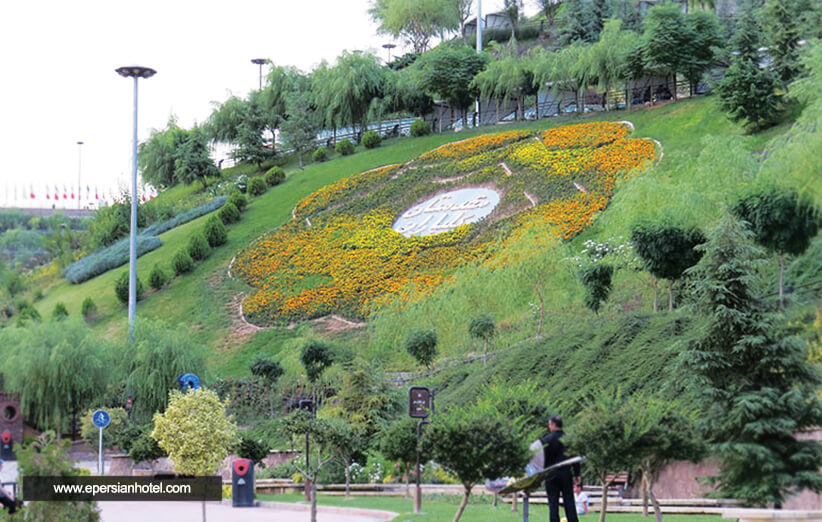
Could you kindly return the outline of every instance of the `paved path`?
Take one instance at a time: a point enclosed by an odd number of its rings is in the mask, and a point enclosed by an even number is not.
[[[162,522],[168,521],[181,522],[202,522],[202,504],[198,502],[99,502],[103,522],[143,522],[147,521]],[[242,520],[244,522],[309,522],[309,512],[285,511],[267,508],[233,508],[229,505],[213,503],[206,503],[207,522],[225,522]],[[378,519],[366,517],[324,513],[320,512],[318,516],[318,522],[372,522]]]

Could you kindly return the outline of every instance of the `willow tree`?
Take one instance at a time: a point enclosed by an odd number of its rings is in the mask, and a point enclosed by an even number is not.
[[[480,98],[486,100],[494,100],[497,107],[497,120],[500,119],[500,107],[515,98],[517,104],[516,119],[522,118],[523,114],[524,98],[535,90],[531,60],[517,55],[515,50],[509,47],[499,58],[489,63],[487,68],[478,73],[474,78],[471,85],[479,91]],[[537,118],[539,117],[537,107]]]
[[[386,69],[379,64],[379,60],[374,54],[357,51],[351,52],[345,51],[337,59],[335,65],[326,72],[320,73],[325,83],[324,88],[325,92],[320,97],[317,103],[326,103],[333,108],[341,124],[349,124],[357,126],[358,139],[365,130],[368,122],[369,109],[374,101],[384,96],[386,84]],[[328,106],[325,111],[327,118]]]
[[[602,106],[607,109],[607,99],[608,93],[614,85],[628,79],[628,62],[630,54],[637,45],[639,37],[636,33],[622,30],[622,20],[614,19],[606,22],[600,35],[599,41],[586,48],[582,62],[588,70],[588,75],[597,81],[599,89],[602,93]]]
[[[460,25],[460,13],[454,2],[446,0],[373,0],[369,12],[373,20],[379,24],[378,32],[405,40],[414,49],[414,53],[422,53],[427,49],[432,38],[447,31],[457,30]]]
[[[575,43],[560,51],[552,53],[542,50],[533,55],[534,86],[551,85],[553,93],[572,92],[575,98],[577,111],[581,113],[584,111],[584,102],[583,91],[589,87],[592,82],[590,71],[586,61],[586,55],[589,44]]]

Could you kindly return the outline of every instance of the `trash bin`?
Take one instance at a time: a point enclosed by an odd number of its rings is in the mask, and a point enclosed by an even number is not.
[[[232,507],[252,507],[255,505],[254,500],[255,487],[254,480],[254,467],[253,462],[249,459],[238,459],[233,462],[232,471]]]
[[[3,432],[0,436],[0,459],[7,460],[16,460],[16,457],[13,451],[13,442],[12,438],[11,433],[7,432]]]

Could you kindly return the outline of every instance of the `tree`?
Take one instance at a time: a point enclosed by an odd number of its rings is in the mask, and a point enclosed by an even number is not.
[[[327,94],[317,99],[318,106],[323,102],[328,104],[327,117],[329,109],[338,119],[339,123],[356,125],[359,138],[367,128],[369,110],[373,101],[384,96],[386,84],[386,69],[380,65],[379,60],[375,55],[358,51],[352,52],[344,51],[338,58],[333,68],[324,73],[327,84],[324,88]]]
[[[455,9],[459,23],[459,31],[463,40],[463,44],[467,44],[465,26],[466,23],[471,14],[471,8],[474,0],[450,0],[453,4],[453,9]]]
[[[235,96],[231,96],[224,102],[213,109],[211,114],[208,119],[206,127],[212,140],[224,143],[236,143],[238,136],[239,127],[246,120],[249,109],[248,102]]]
[[[530,458],[526,440],[523,434],[523,420],[508,417],[496,410],[480,404],[474,404],[463,408],[453,408],[441,414],[437,414],[425,440],[425,445],[434,460],[458,477],[464,488],[463,496],[453,521],[459,521],[467,505],[472,487],[486,479],[494,479],[520,473]]]
[[[549,29],[553,30],[554,25],[557,14],[562,6],[564,0],[538,0],[538,3],[545,15],[548,22]]]
[[[362,430],[345,418],[338,417],[327,419],[328,432],[326,436],[329,455],[343,465],[345,472],[345,493],[346,497],[350,497],[350,469],[354,459],[358,458],[367,447],[367,441]]]
[[[731,120],[743,123],[755,131],[760,129],[774,121],[779,111],[780,98],[775,92],[777,81],[776,77],[770,70],[760,67],[759,45],[761,30],[751,9],[745,9],[741,15],[740,26],[731,43],[737,54],[732,59],[731,64],[717,89],[721,109],[726,112]]]
[[[412,67],[417,68],[421,87],[430,95],[446,101],[452,109],[457,108],[465,115],[468,108],[478,95],[477,90],[472,85],[472,79],[486,66],[487,58],[484,54],[478,54],[470,48],[465,46],[456,47],[447,45],[441,45],[436,49],[421,56]],[[441,119],[439,130],[443,130]]]
[[[584,98],[581,93],[592,83],[591,70],[586,60],[586,54],[589,47],[588,44],[575,43],[557,52],[538,51],[534,56],[534,85],[541,85],[551,84],[553,93],[568,92],[574,93],[577,112],[584,113]]]
[[[684,14],[679,6],[672,2],[667,2],[651,8],[646,16],[644,36],[644,56],[647,68],[651,69],[666,77],[673,76],[674,84],[672,93],[675,101],[677,96],[676,91],[676,74],[683,71],[687,56],[688,45],[694,36]]]
[[[623,23],[623,29],[639,33],[642,29],[643,18],[634,0],[612,0],[610,7],[610,19],[621,19]]]
[[[765,33],[768,46],[768,53],[773,59],[772,68],[783,86],[787,88],[791,81],[796,78],[802,69],[800,58],[799,44],[802,34],[800,30],[800,14],[799,3],[795,0],[769,0],[764,9],[762,19],[765,24]]]
[[[516,42],[516,35],[520,20],[522,11],[524,7],[522,0],[504,0],[503,12],[507,18],[511,28],[511,41]]]
[[[417,443],[417,419],[404,416],[401,420],[391,423],[379,432],[378,446],[380,453],[388,459],[398,462],[402,467],[405,476],[406,490],[405,496],[410,498],[410,477],[416,461]],[[420,456],[420,463],[428,461],[428,456]]]
[[[251,120],[241,122],[237,130],[236,144],[237,146],[231,153],[232,158],[244,162],[250,162],[257,165],[258,170],[262,170],[262,164],[275,156],[273,148],[267,147],[261,132],[261,128],[258,121]]]
[[[706,71],[710,69],[715,63],[715,48],[721,47],[721,39],[719,21],[715,14],[709,11],[699,10],[688,15],[685,20],[689,37],[686,43],[685,54],[682,72],[690,84],[690,95],[693,96],[699,83]]]
[[[675,282],[681,278],[687,269],[695,265],[702,256],[702,251],[695,247],[705,242],[705,236],[697,229],[684,229],[673,225],[662,223],[658,224],[642,223],[631,228],[631,241],[637,253],[643,260],[644,268],[650,272],[654,278],[669,280],[669,310],[673,310],[673,289]],[[656,311],[656,295],[653,309]]]
[[[696,301],[694,311],[704,319],[680,356],[685,370],[695,378],[693,386],[702,407],[699,424],[720,464],[719,474],[711,478],[720,495],[756,505],[781,504],[787,495],[802,489],[822,490],[822,445],[817,441],[797,440],[796,434],[822,422],[822,404],[817,393],[822,380],[817,369],[807,360],[807,348],[804,342],[784,330],[780,317],[770,311],[757,292],[761,251],[751,244],[752,233],[733,216],[727,215],[710,235],[708,242],[700,248],[705,254],[700,264],[692,270],[696,284]]]
[[[600,36],[599,41],[587,48],[583,60],[588,69],[589,77],[597,79],[599,89],[603,92],[603,107],[607,109],[607,95],[616,82],[628,80],[628,58],[631,51],[637,46],[638,36],[634,33],[621,30],[622,21],[615,19],[606,22]]]
[[[480,98],[488,100],[492,99],[496,100],[498,114],[496,119],[500,120],[499,107],[513,98],[517,101],[516,119],[523,118],[524,97],[538,94],[539,86],[534,83],[533,60],[518,55],[515,47],[509,47],[495,60],[490,62],[487,68],[479,72],[472,81],[472,87],[478,91]],[[539,116],[537,103],[537,118]]]
[[[333,360],[330,347],[326,344],[317,340],[310,340],[302,347],[300,355],[300,360],[306,372],[309,382],[313,385],[315,385],[327,368],[331,366]]]
[[[602,31],[606,22],[610,17],[610,6],[608,0],[590,0],[589,9],[591,10],[592,18],[592,22],[591,29],[595,35],[599,35]]]
[[[591,42],[595,40],[598,34],[595,27],[596,22],[592,11],[585,4],[584,0],[563,0],[563,7],[557,19],[560,27],[558,34],[561,45],[566,46],[578,42]]]
[[[51,431],[45,431],[34,440],[22,447],[15,443],[15,452],[17,456],[21,478],[28,477],[71,477],[78,475],[78,470],[73,468],[73,461],[68,454],[71,444],[68,439],[62,440]],[[25,519],[35,521],[70,520],[80,522],[97,522],[101,520],[100,514],[95,501],[63,501],[59,502],[47,501],[27,501],[25,507]]]
[[[433,375],[433,363],[437,354],[437,336],[435,330],[418,330],[410,333],[406,338],[403,343],[405,350],[421,365],[429,369],[429,375]]]
[[[84,410],[98,405],[110,380],[117,377],[109,372],[113,362],[107,359],[107,343],[94,334],[82,320],[75,318],[60,322],[34,323],[24,328],[3,329],[1,338],[6,360],[2,369],[4,383],[10,391],[20,393],[22,411],[27,412],[28,420],[41,428],[52,427],[60,434],[68,421]]]
[[[388,34],[396,38],[402,38],[413,48],[415,53],[423,53],[428,47],[431,38],[445,31],[456,30],[459,26],[459,12],[455,7],[454,3],[447,0],[373,0],[369,13],[374,21],[379,24],[378,32],[382,34]]]
[[[647,436],[661,419],[661,411],[644,407],[643,397],[637,396],[628,399],[618,390],[602,390],[588,400],[584,407],[575,418],[571,429],[569,427],[567,445],[571,452],[586,456],[585,466],[594,472],[602,486],[602,491],[606,492],[611,483],[608,478],[622,471],[632,469],[640,463],[643,437]],[[603,495],[600,510],[599,522],[604,522],[607,508],[607,495]]]
[[[190,184],[197,180],[201,181],[204,189],[207,188],[207,176],[219,177],[220,173],[210,156],[206,131],[199,126],[186,133],[185,137],[177,146],[174,156],[174,181]]]
[[[603,302],[607,301],[611,289],[612,279],[614,272],[614,266],[603,263],[595,263],[581,270],[580,275],[580,279],[586,290],[585,305],[597,314]]]
[[[400,408],[400,397],[391,382],[386,379],[383,371],[372,361],[358,359],[347,364],[338,393],[333,398],[345,417],[364,437],[369,438],[373,437],[384,423],[398,413]]]
[[[300,169],[304,168],[303,159],[304,154],[314,149],[317,134],[321,128],[321,115],[314,101],[311,91],[289,93],[286,99],[286,104],[288,111],[288,118],[282,125],[285,144],[294,150],[298,157]]]
[[[168,407],[164,413],[155,413],[154,418],[154,428],[151,435],[174,463],[175,470],[182,475],[201,476],[209,476],[215,474],[223,460],[240,443],[237,433],[237,427],[230,416],[225,413],[229,401],[221,402],[214,391],[203,388],[193,390],[180,391],[174,390],[169,394]],[[205,522],[205,500],[203,500],[203,521]]]
[[[273,418],[275,413],[274,402],[274,387],[277,381],[285,372],[279,362],[264,358],[258,356],[250,366],[250,370],[253,375],[262,381],[269,394],[270,404],[270,414]]]
[[[178,388],[177,377],[184,373],[193,373],[201,375],[205,367],[202,346],[194,342],[188,332],[171,328],[160,322],[141,322],[138,326],[135,345],[129,347],[130,360],[127,365],[128,370],[127,387],[134,400],[131,415],[140,421],[146,421],[156,412],[164,411],[168,403],[169,391]]]
[[[820,223],[819,212],[809,200],[802,198],[793,190],[774,186],[749,192],[740,199],[733,207],[733,212],[750,225],[756,242],[779,256],[779,294],[780,304],[783,304],[784,288],[784,254],[801,255],[808,247],[812,239],[817,235]]]
[[[475,318],[470,321],[468,327],[469,336],[474,339],[479,339],[483,341],[484,345],[484,361],[488,353],[488,347],[491,340],[496,334],[496,328],[492,317],[486,314]]]
[[[169,120],[165,129],[161,130],[153,129],[148,140],[139,144],[138,162],[143,179],[156,187],[173,186],[179,181],[175,174],[177,154],[178,149],[187,138],[187,132],[176,124],[176,119],[172,116]]]

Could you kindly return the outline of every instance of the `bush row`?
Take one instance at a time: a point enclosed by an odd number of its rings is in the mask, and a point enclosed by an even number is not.
[[[124,238],[110,246],[89,255],[66,267],[63,272],[63,276],[72,284],[81,283],[105,272],[128,263],[130,250],[129,238]],[[163,244],[159,237],[140,234],[137,238],[137,257],[159,248]]]
[[[221,196],[215,198],[210,201],[199,206],[183,212],[168,220],[161,223],[153,224],[142,231],[142,235],[159,235],[170,230],[216,210],[223,206],[229,196]]]

